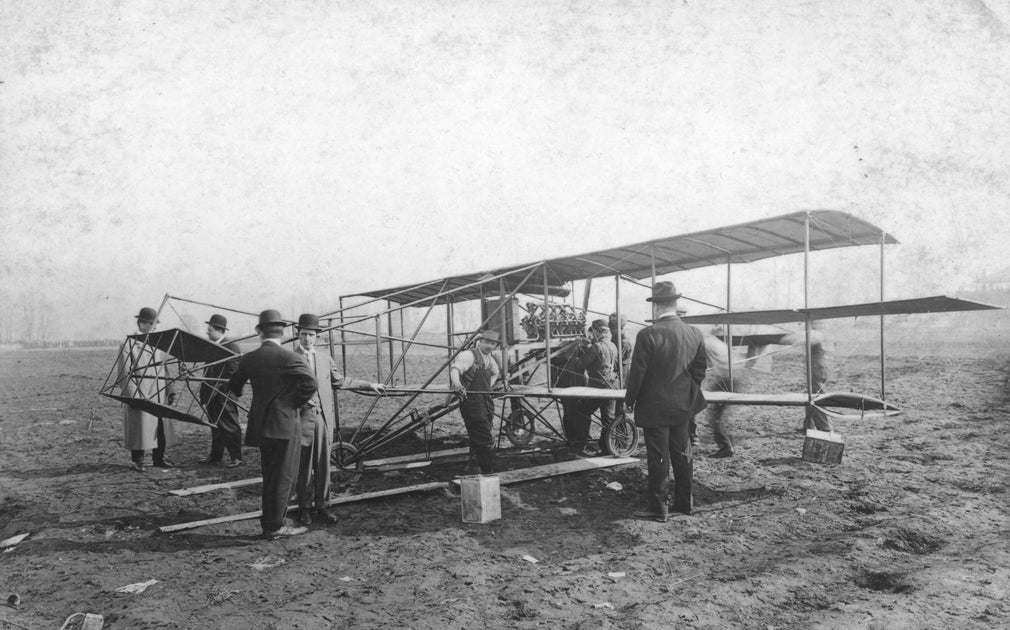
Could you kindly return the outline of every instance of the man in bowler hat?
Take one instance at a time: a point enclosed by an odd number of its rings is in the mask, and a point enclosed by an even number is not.
[[[296,489],[299,508],[299,522],[303,525],[311,525],[313,517],[325,523],[336,523],[337,516],[327,510],[331,472],[330,452],[333,441],[335,425],[335,411],[333,389],[368,389],[375,393],[385,394],[385,385],[347,377],[335,369],[329,352],[316,352],[314,347],[320,330],[319,317],[313,314],[302,314],[298,321],[298,344],[294,352],[306,361],[319,386],[316,392],[300,410],[301,424],[301,447]]]
[[[681,321],[676,312],[679,295],[671,281],[656,282],[648,299],[653,305],[653,324],[637,334],[629,373],[625,401],[627,408],[633,410],[636,424],[643,429],[647,454],[648,480],[648,503],[645,510],[634,512],[635,518],[665,522],[669,513],[668,499],[671,465],[673,472],[673,511],[689,515],[693,509],[692,492],[693,463],[689,429],[691,418],[706,406],[701,387],[706,372],[706,357],[702,333]]]
[[[316,381],[303,358],[280,344],[286,324],[278,311],[270,309],[260,313],[257,329],[263,344],[259,348],[244,355],[229,380],[229,388],[236,396],[240,396],[246,382],[251,382],[253,393],[249,414],[245,444],[260,448],[263,483],[261,524],[264,537],[271,538],[301,534],[308,530],[304,527],[297,527],[286,524],[285,519],[298,468],[300,445],[300,408],[309,402],[316,390]]]
[[[166,356],[161,351],[146,343],[146,336],[156,329],[158,312],[153,308],[144,306],[135,317],[139,336],[144,334],[143,341],[127,340],[117,361],[117,382],[124,396],[142,398],[162,404],[174,405],[179,389],[178,381],[165,381],[171,377],[165,362]],[[131,451],[132,468],[139,472],[145,472],[144,459],[145,451],[151,450],[153,467],[163,469],[174,468],[174,464],[165,457],[166,449],[177,441],[172,421],[124,404],[124,446]]]
[[[228,321],[225,316],[214,313],[207,322],[206,334],[209,340],[234,353],[234,358],[208,366],[204,371],[204,378],[216,380],[202,382],[199,391],[199,399],[207,414],[208,420],[216,425],[211,430],[212,437],[210,455],[200,463],[218,466],[222,464],[224,452],[228,452],[231,461],[225,466],[230,468],[242,465],[242,434],[238,419],[238,411],[235,399],[228,390],[227,381],[237,368],[240,352],[238,344],[226,338]]]
[[[492,431],[493,411],[493,403],[490,393],[500,374],[500,368],[493,354],[499,343],[499,332],[486,330],[479,333],[476,347],[460,352],[450,366],[450,385],[459,401],[459,409],[468,433],[471,453],[477,461],[481,474],[490,474],[494,472],[493,437]]]

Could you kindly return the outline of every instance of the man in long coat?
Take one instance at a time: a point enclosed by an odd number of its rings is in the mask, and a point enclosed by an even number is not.
[[[301,314],[298,323],[299,342],[294,351],[304,359],[312,372],[319,386],[316,392],[309,401],[300,411],[302,432],[300,459],[296,487],[299,509],[299,522],[303,525],[310,525],[313,517],[326,523],[336,523],[337,517],[326,509],[328,500],[331,475],[330,453],[333,441],[335,425],[335,411],[333,389],[367,389],[380,394],[386,393],[384,385],[347,377],[337,371],[328,352],[316,352],[314,347],[320,328],[318,315],[310,314]]]
[[[693,465],[690,437],[690,420],[707,405],[701,389],[706,369],[706,357],[702,333],[681,321],[676,312],[678,294],[672,282],[663,281],[655,284],[649,301],[653,303],[653,325],[639,332],[636,338],[628,380],[625,401],[627,408],[633,410],[637,426],[642,427],[647,451],[648,473],[648,504],[646,510],[635,512],[633,517],[666,522],[669,510],[667,500],[672,466],[674,478],[673,511],[689,515],[693,507],[691,490]]]
[[[225,451],[229,453],[230,461],[226,466],[230,468],[242,465],[242,433],[238,418],[238,411],[236,402],[228,390],[227,382],[237,367],[240,351],[238,344],[226,338],[228,318],[214,313],[206,323],[208,339],[235,354],[233,359],[214,364],[204,369],[204,377],[215,381],[206,381],[200,384],[199,399],[207,414],[208,420],[216,425],[211,431],[212,437],[210,453],[207,459],[200,463],[211,465],[222,465]]]
[[[141,341],[127,338],[117,359],[117,384],[123,396],[146,399],[162,404],[173,405],[178,393],[178,383],[165,381],[171,376],[165,364],[166,354]],[[145,451],[152,451],[153,466],[164,469],[173,468],[172,462],[165,457],[166,448],[176,443],[174,422],[124,404],[124,447],[131,451],[132,468],[139,472],[145,472],[144,459]],[[157,322],[157,310],[144,306],[136,317],[139,334],[147,335],[155,329]]]
[[[261,524],[264,537],[271,538],[301,534],[308,530],[303,527],[295,527],[284,523],[298,468],[300,444],[300,408],[309,402],[316,390],[316,381],[303,358],[281,345],[285,322],[278,311],[270,309],[260,313],[257,329],[263,342],[259,348],[243,356],[229,382],[229,389],[237,396],[241,396],[245,383],[251,381],[253,392],[248,421],[245,444],[259,448],[261,456],[262,482],[262,509]]]

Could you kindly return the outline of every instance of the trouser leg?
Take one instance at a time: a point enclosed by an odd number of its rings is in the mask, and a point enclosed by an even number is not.
[[[689,514],[693,508],[692,490],[693,472],[693,456],[689,433],[690,429],[689,422],[685,421],[669,427],[668,440],[668,447],[674,480],[673,503],[672,510],[679,512]]]
[[[156,437],[156,448],[152,450],[152,458],[154,463],[156,464],[164,461],[166,446],[166,442],[164,430],[164,421],[160,416],[157,420]]]
[[[669,440],[670,427],[652,427],[643,429],[647,457],[648,483],[647,504],[648,510],[657,513],[666,513],[670,479],[670,463]]]
[[[493,439],[491,428],[491,412],[487,405],[482,404],[478,401],[474,401],[474,404],[467,404],[461,411],[469,438],[471,452],[475,457],[482,474],[489,474],[494,472]]]
[[[144,459],[144,455],[145,451],[143,450],[131,450],[131,461],[138,463],[142,463]]]
[[[217,451],[219,459],[226,449],[232,460],[238,460],[242,459],[242,434],[241,427],[238,421],[238,410],[234,403],[229,402],[225,404],[219,417],[218,423],[218,427],[222,450]]]
[[[283,526],[292,490],[298,473],[300,442],[297,438],[287,440],[268,438],[261,438],[261,470],[263,479],[262,490],[262,509],[261,524],[264,532],[274,531]]]
[[[297,477],[295,485],[298,505],[300,509],[306,509],[312,504],[312,494],[309,485],[312,466],[312,455],[313,447],[310,445],[300,447],[300,452]]]

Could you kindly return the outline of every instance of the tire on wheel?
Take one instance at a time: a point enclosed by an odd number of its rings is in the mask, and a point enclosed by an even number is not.
[[[624,416],[611,423],[603,429],[601,440],[607,454],[617,457],[626,457],[632,454],[637,450],[639,443],[639,432],[637,426],[631,418]]]
[[[531,442],[535,434],[534,427],[534,416],[525,407],[520,407],[511,411],[505,419],[505,434],[509,441],[515,446],[526,446]]]
[[[358,449],[348,442],[333,442],[330,451],[331,475],[331,481],[335,483],[355,483],[360,479],[363,468],[363,463],[358,456]]]

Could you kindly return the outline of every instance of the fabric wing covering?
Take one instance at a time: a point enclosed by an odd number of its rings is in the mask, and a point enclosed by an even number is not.
[[[809,250],[814,251],[851,246],[898,243],[896,239],[875,226],[844,212],[832,210],[817,210],[793,213],[736,225],[665,238],[577,255],[546,260],[548,292],[554,295],[567,295],[565,284],[574,281],[620,274],[638,280],[673,272],[727,263],[743,263],[805,251],[807,224],[809,218]],[[401,305],[416,303],[422,305],[470,300],[481,297],[481,283],[491,296],[498,293],[498,277],[502,275],[507,293],[522,284],[521,294],[543,295],[544,289],[543,273],[532,263],[393,288],[362,293],[357,295],[388,300]]]

